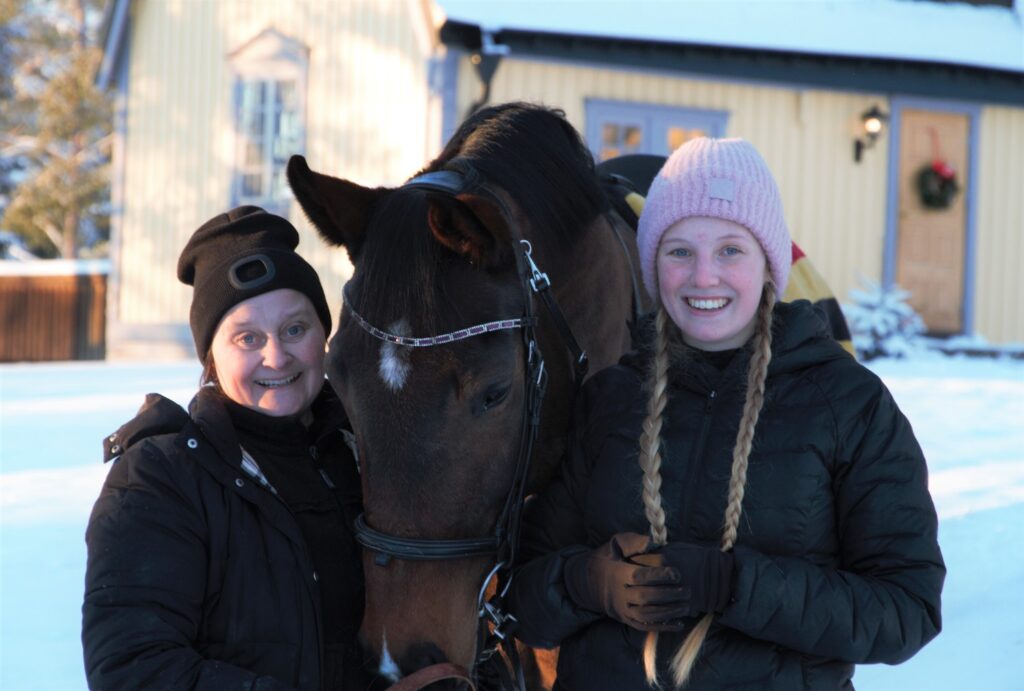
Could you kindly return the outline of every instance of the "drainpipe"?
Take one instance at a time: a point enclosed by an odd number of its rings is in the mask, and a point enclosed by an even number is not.
[[[510,53],[510,46],[495,43],[493,32],[481,28],[481,49],[471,56],[470,61],[474,66],[481,83],[481,89],[480,98],[470,105],[466,115],[468,117],[488,103],[490,99],[492,80],[502,58]]]

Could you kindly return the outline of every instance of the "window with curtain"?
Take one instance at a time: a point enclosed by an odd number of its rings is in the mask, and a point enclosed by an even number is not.
[[[290,156],[305,153],[305,100],[308,51],[303,45],[269,28],[238,50],[230,57],[234,80],[234,117],[235,131],[234,168],[230,205],[253,204],[286,216],[292,196],[284,173]]]
[[[720,137],[725,136],[728,115],[726,111],[667,106],[635,102],[588,99],[586,103],[586,133],[588,143],[597,161],[635,153],[667,155],[691,138],[703,136]]]

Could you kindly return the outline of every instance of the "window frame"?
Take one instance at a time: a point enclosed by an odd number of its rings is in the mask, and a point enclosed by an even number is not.
[[[272,187],[276,176],[283,175],[287,160],[292,154],[305,154],[309,49],[302,44],[271,28],[264,31],[228,56],[232,79],[232,107],[233,149],[231,163],[230,203],[232,207],[247,204],[259,206],[272,213],[287,216],[293,196],[289,187],[285,184],[275,191]],[[249,135],[245,127],[249,122],[243,109],[250,104],[245,98],[247,84],[263,84],[262,98],[256,107],[262,110],[261,152],[260,173],[264,187],[261,195],[243,195],[244,178],[255,168],[255,164],[245,164]],[[284,106],[278,114],[275,97],[282,84],[290,81],[294,86],[294,117],[297,122],[293,145],[282,160],[278,161],[274,151],[281,138],[280,124],[283,120]]]
[[[671,154],[667,146],[669,128],[679,126],[704,130],[712,137],[722,137],[726,135],[730,112],[722,110],[706,109],[631,101],[590,98],[585,100],[586,141],[596,160],[600,161],[602,145],[602,129],[605,124],[628,125],[641,124],[641,146],[634,150],[619,155],[629,153],[665,155]]]

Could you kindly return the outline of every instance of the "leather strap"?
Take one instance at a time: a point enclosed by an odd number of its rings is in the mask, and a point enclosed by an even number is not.
[[[388,691],[417,691],[440,681],[449,680],[457,680],[463,682],[469,691],[475,691],[476,687],[468,672],[462,666],[449,662],[442,662],[422,668],[400,680],[388,688]]]

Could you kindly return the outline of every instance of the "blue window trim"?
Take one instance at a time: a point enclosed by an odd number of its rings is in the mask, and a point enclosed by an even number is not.
[[[459,61],[467,55],[450,47],[446,52],[444,57],[432,59],[429,66],[433,93],[440,98],[441,106],[441,122],[439,147],[443,148],[444,144],[453,136],[460,122],[460,117],[457,108]]]
[[[976,237],[977,184],[981,105],[952,101],[896,96],[891,99],[890,131],[888,155],[889,159],[887,184],[886,221],[883,255],[883,285],[889,287],[895,283],[898,247],[899,205],[899,155],[901,140],[902,113],[904,109],[920,109],[968,115],[968,170],[964,172],[967,184],[964,192],[965,216],[965,241],[963,261],[963,289],[961,313],[961,329],[964,334],[974,334],[976,278]]]
[[[241,128],[242,89],[245,81],[262,81],[266,83],[289,81],[278,75],[263,72],[267,64],[275,65],[292,74],[297,91],[298,129],[296,149],[289,154],[305,154],[307,137],[307,103],[309,51],[303,44],[272,28],[267,28],[229,56],[233,75],[232,90],[232,127],[235,148],[232,160],[232,172],[229,191],[230,205],[234,207],[242,203],[259,205],[269,212],[288,217],[293,196],[288,188],[283,196],[271,197],[269,188],[265,196],[257,198],[243,198],[241,194],[242,175],[238,165],[240,153],[238,149],[243,139]],[[245,54],[247,50],[262,40],[280,40],[279,52],[269,60],[263,56],[250,61]],[[250,67],[254,64],[260,65],[261,69],[257,74]],[[267,181],[268,186],[274,176],[272,171]]]
[[[232,206],[243,204],[259,205],[269,212],[287,216],[292,198],[290,191],[286,187],[285,194],[274,196],[271,187],[275,174],[278,170],[274,163],[274,146],[280,134],[277,130],[276,124],[279,119],[274,109],[276,93],[282,83],[293,81],[297,90],[302,89],[302,80],[258,79],[248,79],[237,76],[234,86],[234,123],[237,148],[246,140],[241,127],[242,119],[242,94],[245,83],[256,83],[265,85],[264,100],[258,105],[262,109],[263,127],[262,139],[264,148],[261,163],[262,171],[261,176],[267,186],[263,195],[254,197],[243,197],[241,192],[244,175],[243,170],[239,167],[238,156],[243,154],[236,149],[233,164],[231,199]],[[303,123],[298,129],[296,150],[289,152],[289,155],[305,153],[305,128]],[[296,104],[299,120],[304,123],[305,115],[301,95]]]
[[[635,152],[665,155],[670,154],[655,135],[665,130],[670,123],[702,128],[715,138],[725,136],[729,117],[729,111],[663,105],[644,102],[589,98],[585,102],[585,131],[587,143],[595,157],[599,154],[602,124],[609,120],[621,123],[636,123],[642,125],[643,139],[640,149]]]

